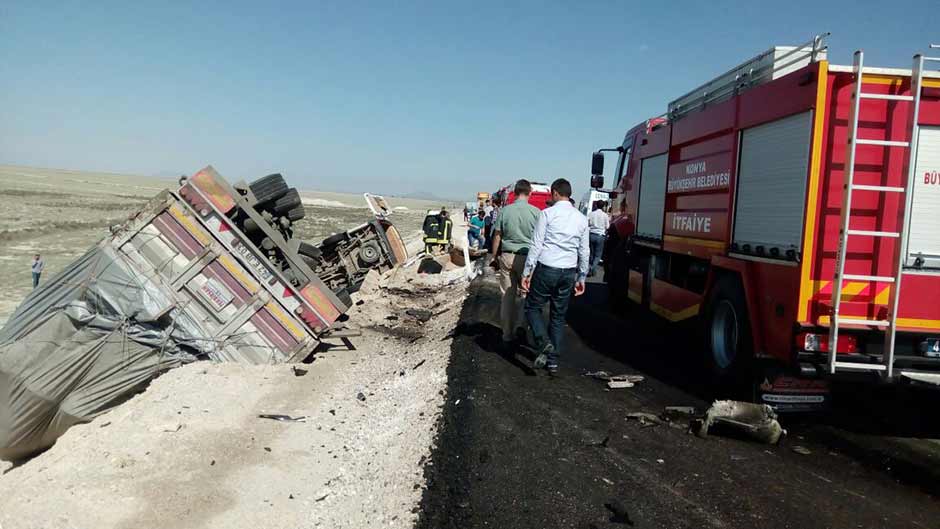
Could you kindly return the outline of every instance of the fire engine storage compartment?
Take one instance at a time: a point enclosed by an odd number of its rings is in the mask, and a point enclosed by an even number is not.
[[[937,226],[937,221],[940,216],[940,126],[921,126],[918,134],[916,167],[912,198],[909,235],[906,266],[940,269],[940,230]]]
[[[643,159],[641,163],[640,184],[636,233],[642,237],[661,239],[663,232],[663,219],[666,196],[667,154],[662,154]]]
[[[739,159],[737,197],[735,203],[733,243],[743,252],[783,258],[789,250],[794,258],[801,245],[812,125],[812,111],[807,111],[748,128],[741,132]]]

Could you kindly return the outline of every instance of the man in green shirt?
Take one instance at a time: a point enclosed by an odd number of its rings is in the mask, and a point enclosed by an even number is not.
[[[522,305],[519,293],[524,265],[540,210],[527,202],[532,189],[530,182],[524,179],[516,181],[514,190],[515,202],[502,208],[493,226],[494,233],[492,251],[498,265],[498,276],[502,295],[500,316],[502,331],[503,349],[506,353],[510,350],[518,323],[525,320],[521,317]]]

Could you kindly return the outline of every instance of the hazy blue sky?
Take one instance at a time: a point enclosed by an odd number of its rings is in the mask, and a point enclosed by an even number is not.
[[[832,31],[830,59],[847,64],[854,48],[865,47],[871,65],[909,67],[911,54],[940,39],[940,9],[936,0],[871,2],[834,0],[773,2],[691,2],[657,1],[596,3],[434,2],[134,2],[82,1],[54,3],[8,0],[0,1],[0,163],[146,174],[193,172],[209,162],[230,178],[253,177],[279,170],[303,188],[352,191],[409,192],[427,190],[453,198],[525,177],[545,181],[561,176],[571,178],[578,193],[586,187],[591,150],[620,142],[627,127],[664,111],[668,100],[774,44],[796,44],[822,31]]]

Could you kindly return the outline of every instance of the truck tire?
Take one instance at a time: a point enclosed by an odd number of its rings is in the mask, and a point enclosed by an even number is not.
[[[753,360],[753,344],[747,306],[740,281],[736,276],[724,275],[718,279],[708,298],[703,319],[705,340],[706,362],[717,382],[732,381],[745,381],[750,372]]]
[[[344,232],[340,232],[332,235],[326,238],[321,242],[320,247],[327,247],[332,246],[336,244],[345,240],[348,235]]]
[[[303,219],[305,216],[305,210],[302,205],[294,208],[288,211],[283,215],[293,223]]]
[[[287,184],[281,174],[276,173],[265,176],[254,181],[249,186],[259,205],[274,201],[284,195],[289,189]]]
[[[299,255],[309,257],[315,259],[319,259],[322,255],[322,251],[316,246],[302,241],[299,243],[298,252]]]
[[[361,246],[359,254],[359,257],[363,264],[367,266],[371,266],[377,264],[381,257],[382,253],[376,241],[368,241]]]
[[[342,303],[348,307],[353,307],[353,302],[349,290],[345,288],[343,288],[333,292],[336,296]]]
[[[291,188],[280,197],[274,201],[270,208],[272,212],[278,215],[283,215],[295,208],[301,206],[302,203],[299,194],[295,188]]]

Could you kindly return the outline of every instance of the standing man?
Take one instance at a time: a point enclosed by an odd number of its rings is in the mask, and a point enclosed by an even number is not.
[[[484,212],[482,209],[469,221],[468,232],[468,244],[470,248],[477,247],[483,250],[484,246],[484,236],[483,231],[485,227]]]
[[[490,199],[486,200],[484,209],[485,215],[484,219],[485,225],[483,234],[484,238],[484,247],[489,249],[492,238],[492,231],[495,209]]]
[[[592,210],[587,216],[588,220],[590,241],[590,265],[588,275],[594,277],[597,264],[603,254],[607,231],[609,227],[609,217],[604,208],[606,204],[603,200],[598,200],[593,203]]]
[[[525,303],[525,315],[535,338],[538,355],[534,363],[537,368],[546,367],[550,375],[557,374],[566,314],[571,295],[579,296],[584,293],[590,255],[589,244],[589,231],[587,218],[570,203],[571,185],[566,179],[556,179],[551,186],[553,206],[541,212],[538,218],[525,264],[521,283],[522,289],[528,293]],[[548,327],[542,317],[542,309],[546,302],[550,302],[550,313]]]
[[[34,258],[31,264],[32,282],[33,280],[33,288],[37,287],[39,283],[41,274],[42,274],[44,267],[44,262],[41,258],[40,254],[34,254]]]
[[[503,351],[510,352],[515,337],[516,329],[521,319],[522,305],[520,295],[522,275],[526,259],[532,240],[532,236],[540,211],[527,202],[532,189],[530,182],[522,178],[515,183],[514,191],[516,199],[513,203],[502,208],[493,226],[493,235],[492,252],[496,259],[500,288],[502,294],[500,311]]]

